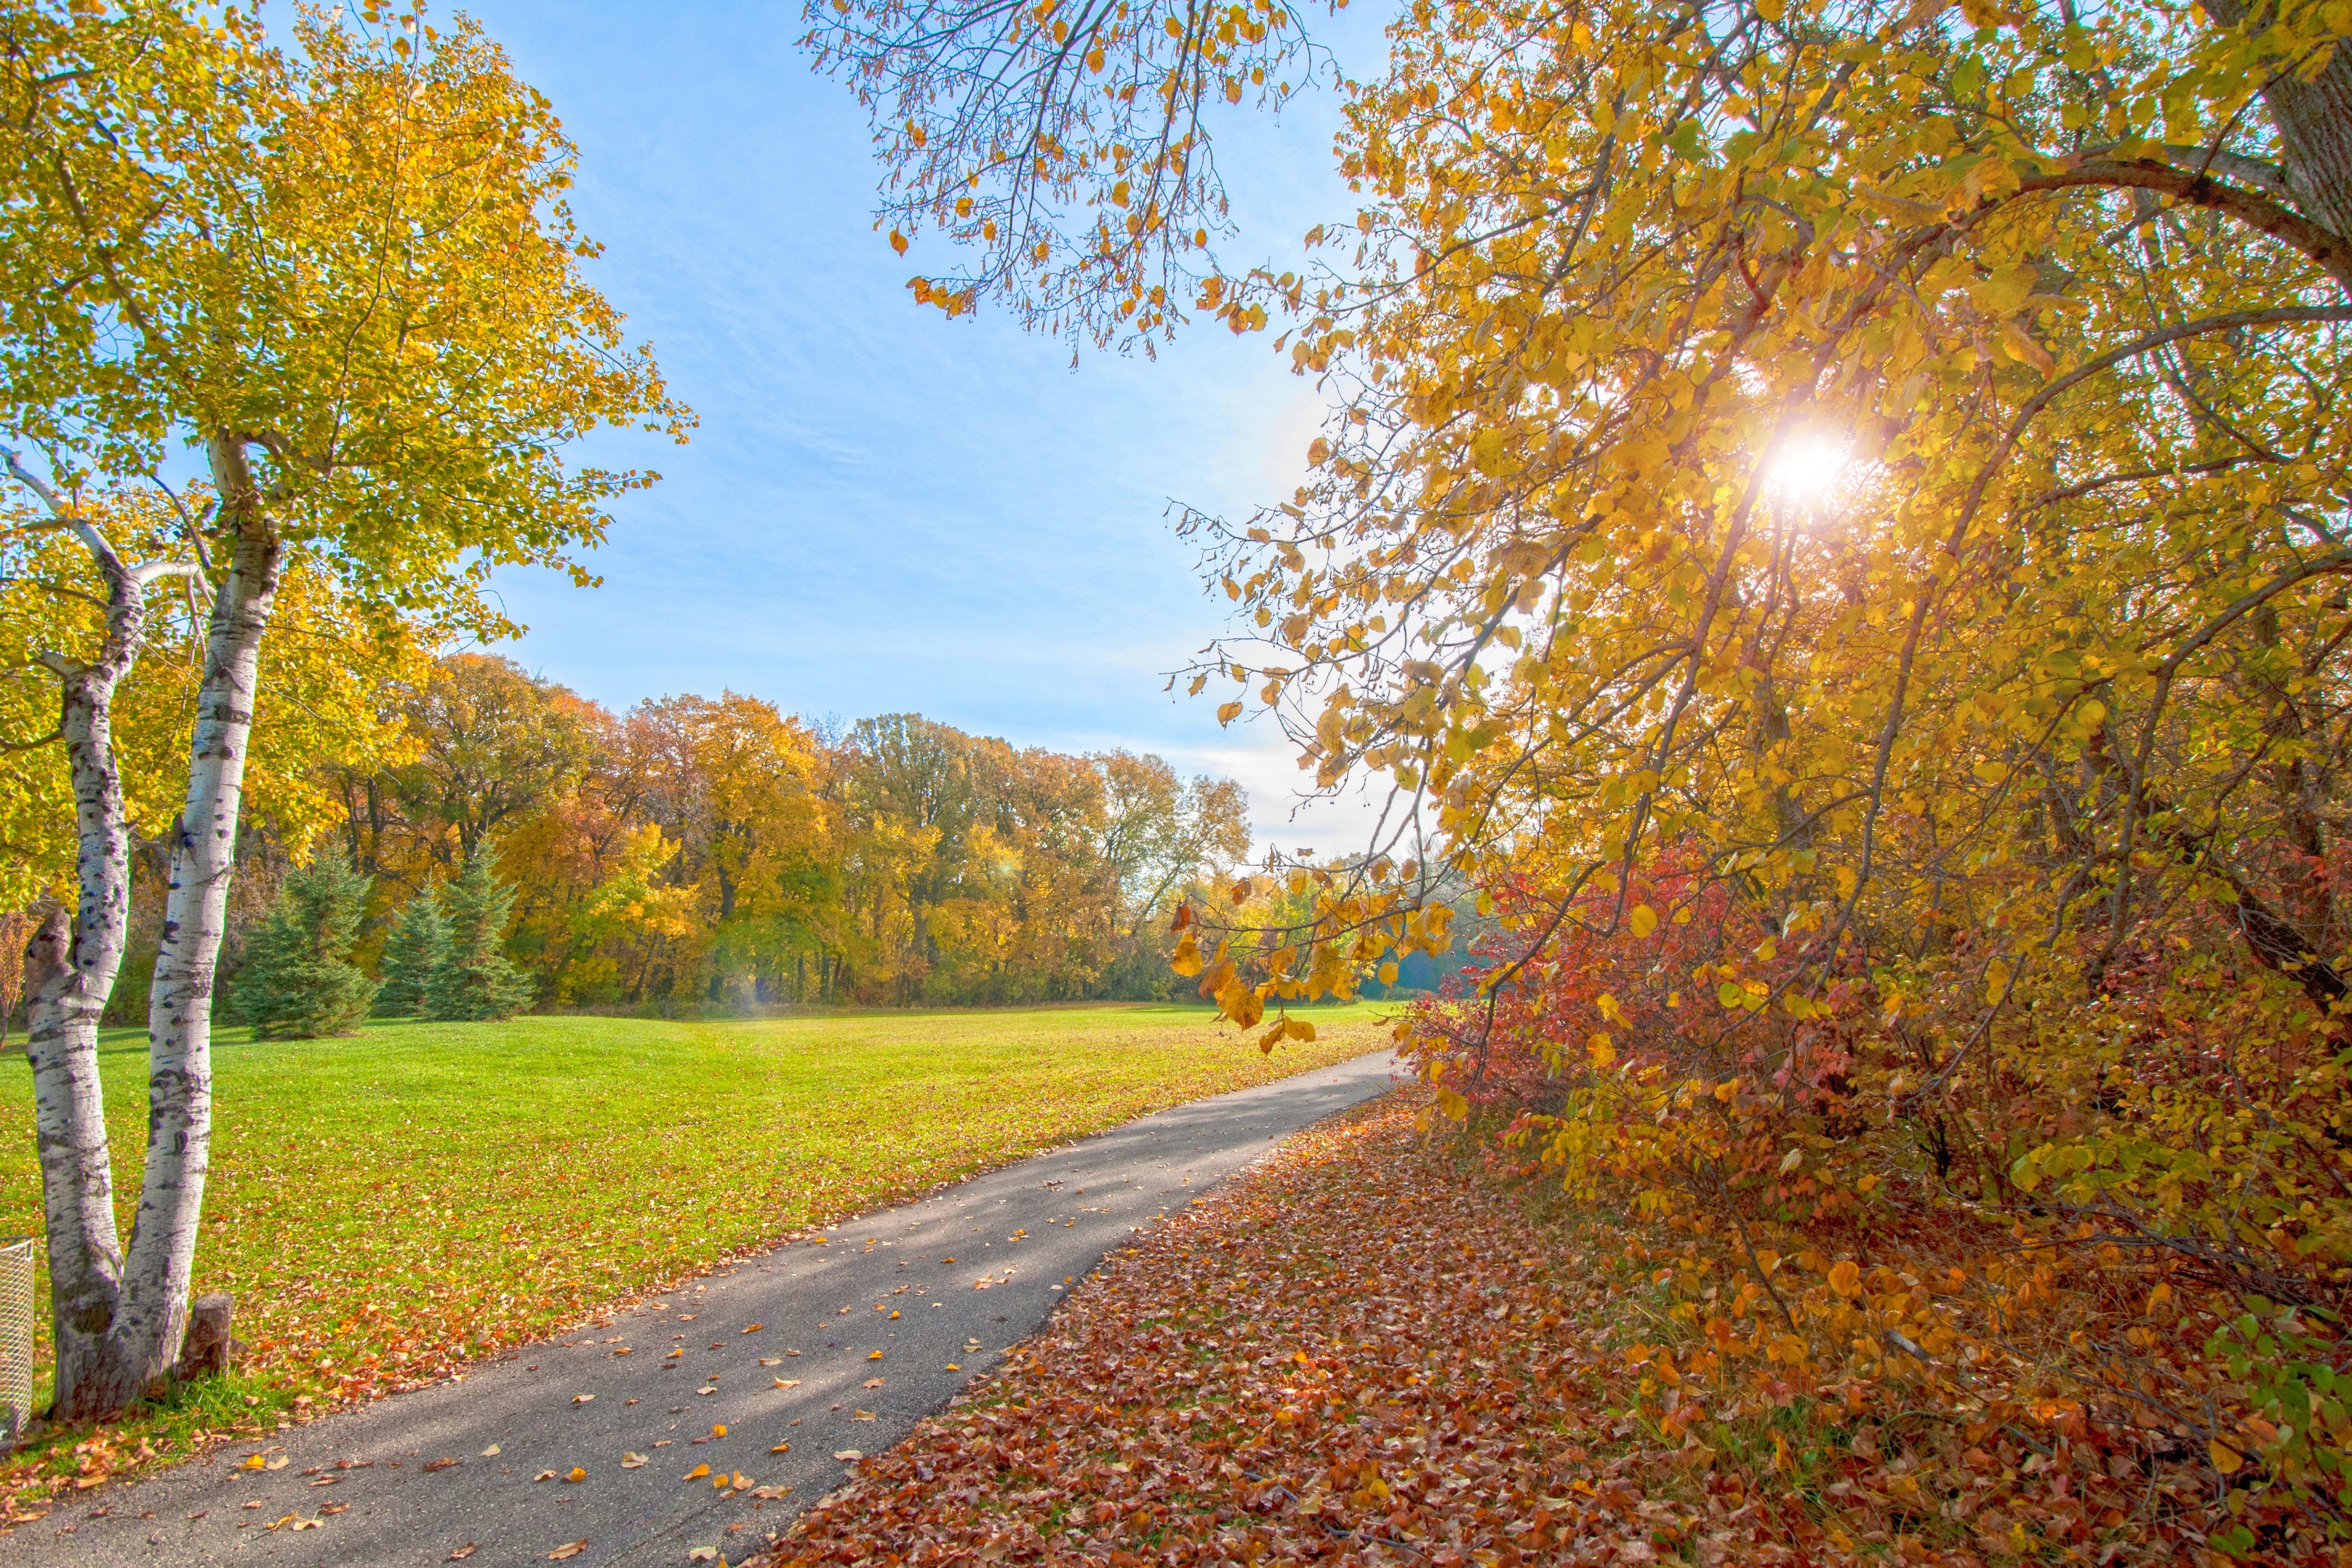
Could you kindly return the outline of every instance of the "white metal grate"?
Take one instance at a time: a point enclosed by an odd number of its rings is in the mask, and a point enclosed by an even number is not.
[[[36,1238],[28,1237],[0,1237],[0,1441],[14,1442],[32,1418]]]

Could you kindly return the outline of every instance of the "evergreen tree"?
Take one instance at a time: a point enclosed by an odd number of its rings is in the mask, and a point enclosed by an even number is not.
[[[354,1033],[375,995],[376,984],[349,961],[372,883],[339,857],[322,856],[311,865],[290,873],[274,906],[247,943],[247,961],[233,984],[235,1014],[264,1039],[308,1038]]]
[[[447,912],[448,951],[425,988],[426,1016],[436,1020],[465,1021],[505,1019],[529,1005],[536,993],[533,979],[506,958],[501,943],[517,889],[497,879],[487,857],[476,856],[443,894]]]
[[[376,999],[377,1012],[389,1016],[411,1017],[425,1010],[426,994],[433,974],[446,960],[450,949],[450,932],[439,887],[427,887],[418,891],[404,907],[386,942],[382,963],[383,984]]]

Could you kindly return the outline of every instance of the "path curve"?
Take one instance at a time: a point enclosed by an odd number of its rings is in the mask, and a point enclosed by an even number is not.
[[[794,1243],[663,1294],[595,1329],[475,1365],[465,1376],[291,1428],[275,1444],[233,1443],[148,1479],[106,1489],[0,1537],[0,1568],[199,1568],[261,1563],[294,1568],[392,1568],[463,1560],[471,1568],[520,1568],[579,1541],[574,1568],[685,1566],[697,1547],[739,1563],[845,1476],[838,1452],[886,1450],[1043,1323],[1072,1282],[1153,1218],[1257,1160],[1278,1138],[1381,1092],[1395,1058],[1383,1052],[1251,1089],[1182,1105],[831,1229],[828,1241]],[[743,1490],[681,1478],[706,1463],[712,1477],[751,1481]],[[277,1468],[239,1468],[255,1453]]]

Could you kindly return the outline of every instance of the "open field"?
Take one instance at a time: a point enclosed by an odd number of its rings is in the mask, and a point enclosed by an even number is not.
[[[201,1427],[268,1423],[295,1401],[359,1397],[442,1374],[466,1356],[515,1342],[735,1253],[1171,1104],[1318,1067],[1385,1044],[1377,1006],[1310,1010],[1319,1038],[1265,1055],[1199,1007],[1108,1005],[699,1022],[526,1016],[505,1025],[376,1024],[350,1040],[258,1043],[231,1032],[217,1045],[215,1151],[194,1289],[233,1291],[250,1354],[244,1378],[200,1395],[205,1404],[139,1421],[79,1458],[87,1473],[137,1458],[142,1442],[167,1453]],[[37,1234],[41,1216],[27,1075],[0,1070],[0,1229]],[[144,1131],[143,1039],[128,1033],[102,1053],[124,1226],[132,1213]],[[74,1466],[69,1446],[51,1442],[12,1462],[13,1480]]]

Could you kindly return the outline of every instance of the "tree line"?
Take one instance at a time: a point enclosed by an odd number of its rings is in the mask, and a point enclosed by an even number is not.
[[[541,1005],[686,1010],[789,1004],[949,1005],[1167,995],[1168,912],[1249,852],[1244,793],[1231,781],[1183,777],[1162,758],[1118,751],[1080,757],[979,736],[909,713],[863,720],[837,731],[736,692],[647,700],[619,714],[495,655],[444,657],[393,694],[407,750],[395,765],[333,770],[342,820],[330,839],[355,870],[374,879],[380,911],[487,858],[517,891],[507,952],[535,978]]]

